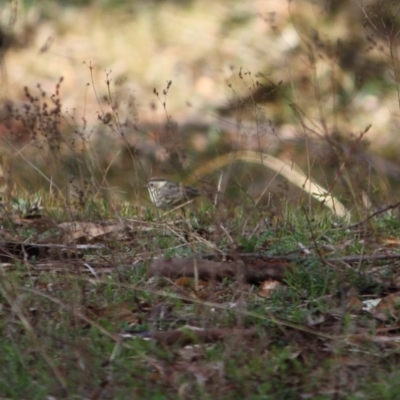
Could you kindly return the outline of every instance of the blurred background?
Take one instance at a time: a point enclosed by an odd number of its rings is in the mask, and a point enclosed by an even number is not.
[[[400,22],[398,6],[391,1],[329,0],[314,1],[250,0],[175,0],[30,1],[8,0],[0,3],[0,66],[1,70],[0,143],[4,191],[10,193],[20,188],[30,193],[38,188],[83,191],[89,188],[141,203],[140,187],[150,176],[161,176],[215,189],[223,171],[227,194],[234,203],[238,190],[265,204],[281,201],[282,195],[294,203],[303,201],[306,179],[319,183],[350,208],[356,204],[367,209],[396,201],[400,175],[399,117],[400,113],[399,66]],[[258,152],[299,167],[307,178],[295,185],[279,175],[279,168],[266,168],[262,161],[251,163],[240,155],[243,150]]]

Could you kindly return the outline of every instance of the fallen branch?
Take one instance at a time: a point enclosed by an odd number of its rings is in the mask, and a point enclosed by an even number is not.
[[[162,276],[174,279],[181,277],[194,277],[196,269],[200,280],[221,280],[225,278],[234,278],[249,283],[258,283],[270,278],[282,280],[291,264],[288,261],[270,262],[263,260],[257,260],[255,264],[246,264],[242,261],[232,262],[218,262],[206,260],[196,260],[196,265],[194,265],[193,259],[182,258],[176,258],[172,259],[158,259],[153,261],[150,266],[148,273],[152,276]]]

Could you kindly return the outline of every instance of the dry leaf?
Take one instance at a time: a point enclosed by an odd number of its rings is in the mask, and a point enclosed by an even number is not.
[[[64,244],[71,243],[81,238],[85,238],[89,241],[96,237],[101,236],[107,234],[111,232],[116,232],[124,229],[124,225],[119,223],[111,224],[100,223],[82,222],[66,222],[58,225],[59,228],[63,229],[65,233],[62,241]]]
[[[263,282],[262,282],[260,286],[258,291],[258,295],[265,298],[269,298],[275,290],[279,289],[278,288],[284,286],[279,281],[273,280],[267,280]]]

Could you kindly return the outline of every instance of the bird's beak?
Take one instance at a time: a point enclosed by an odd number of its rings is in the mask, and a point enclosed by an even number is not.
[[[148,188],[148,184],[147,183],[143,185],[142,184],[141,188]]]

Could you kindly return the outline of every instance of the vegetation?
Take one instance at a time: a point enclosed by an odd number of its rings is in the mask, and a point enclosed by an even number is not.
[[[61,2],[42,9],[26,1],[23,15],[20,3],[12,0],[3,9],[1,64],[5,88],[0,116],[2,182],[0,261],[0,352],[3,362],[0,384],[0,398],[22,398],[269,399],[392,399],[398,397],[399,245],[400,231],[396,179],[398,171],[395,131],[398,107],[397,58],[395,54],[399,20],[395,6],[386,1],[358,7],[360,14],[347,12],[350,5],[328,2],[321,9],[307,1],[289,3],[274,16],[242,11],[241,2],[219,2],[225,12],[204,14],[204,2],[154,2],[154,6],[136,2],[86,2],[77,9]],[[36,37],[54,19],[56,36],[68,48],[72,32],[103,38],[101,55],[93,62],[75,53],[79,66],[49,64],[49,58],[57,54],[49,40],[39,50],[26,37],[33,13],[40,28],[30,36]],[[143,186],[150,177],[158,175],[198,187],[204,196],[173,210],[159,210],[152,205]],[[171,62],[171,40],[180,36],[174,30],[174,16],[183,20],[180,32],[192,32],[189,24],[209,22],[222,45],[213,47],[196,37],[199,50],[181,42],[186,59]],[[127,55],[113,52],[120,43],[110,42],[117,27],[121,43],[135,36],[149,37],[140,46],[143,80],[135,92],[128,79],[134,68],[128,59],[122,68],[117,62]],[[30,59],[45,61],[40,69],[43,81],[33,84],[34,72],[19,81],[14,77],[22,53],[28,69]],[[264,40],[246,46],[244,32],[254,32],[261,21],[266,28]],[[216,89],[219,58],[225,69],[225,93]],[[313,12],[320,13],[321,25],[310,30]],[[267,45],[269,58],[251,61]],[[241,51],[229,50],[229,39],[235,37]],[[75,16],[76,31],[71,31],[67,14]],[[109,21],[107,39],[97,28]],[[125,21],[127,14],[135,23],[135,33]],[[160,67],[171,76],[160,82]],[[91,22],[89,30],[82,29],[83,20]],[[261,71],[255,75],[243,62]],[[189,97],[188,110],[181,106]],[[196,27],[193,32],[210,34]]]

